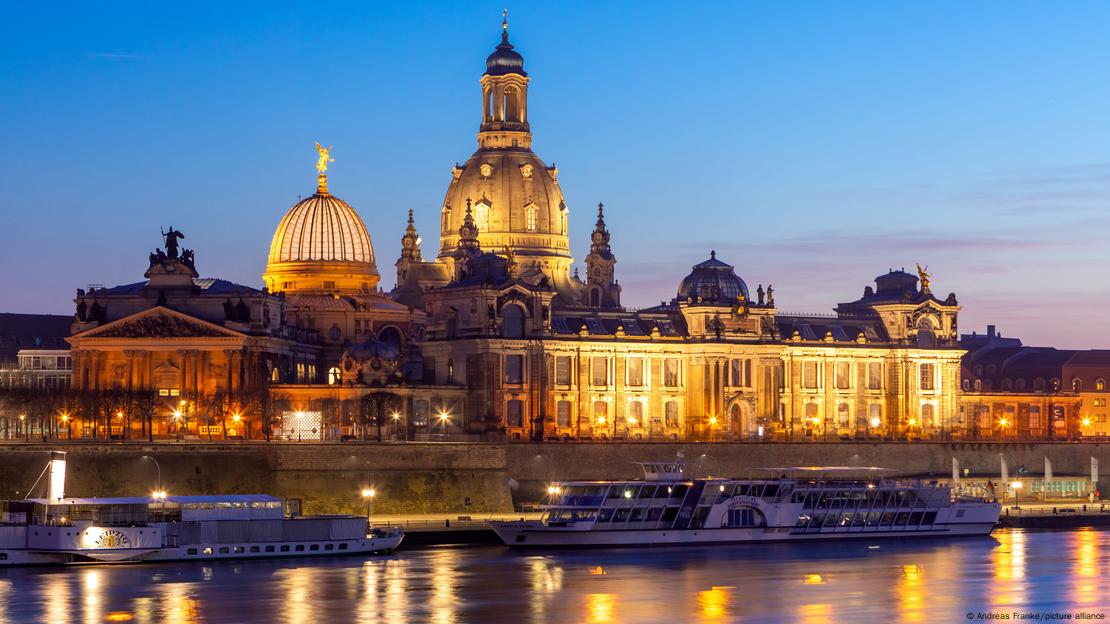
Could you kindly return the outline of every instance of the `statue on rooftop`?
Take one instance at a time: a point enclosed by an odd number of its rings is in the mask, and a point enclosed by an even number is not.
[[[177,231],[171,226],[168,232],[166,231],[162,231],[162,236],[165,237],[165,250],[166,256],[170,259],[178,259],[178,239],[183,239],[185,236],[179,231]]]

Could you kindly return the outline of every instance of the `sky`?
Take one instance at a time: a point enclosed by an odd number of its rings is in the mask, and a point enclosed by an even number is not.
[[[1074,348],[1110,348],[1107,324],[1110,223],[1110,3],[1102,2],[826,2],[642,3],[558,2],[509,5],[510,34],[530,76],[529,113],[537,155],[559,167],[577,262],[587,253],[596,204],[604,201],[624,304],[640,307],[671,299],[688,268],[716,251],[750,286],[773,284],[781,312],[828,313],[890,269],[927,264],[937,296],[957,293],[964,333],[994,325],[1029,344]],[[315,189],[315,141],[333,146],[328,188],[357,209],[371,232],[384,288],[391,288],[407,211],[414,208],[426,256],[435,254],[439,213],[453,166],[475,151],[484,60],[499,40],[502,3],[240,2],[233,3],[12,3],[0,27],[0,216],[0,311],[72,314],[75,288],[140,282],[162,226],[183,230],[202,274],[260,287],[270,239],[285,210]]]

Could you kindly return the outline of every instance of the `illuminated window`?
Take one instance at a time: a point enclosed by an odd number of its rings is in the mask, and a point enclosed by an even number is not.
[[[1072,390],[1075,392],[1082,392],[1082,381],[1078,378],[1073,378],[1072,383]]]
[[[869,405],[869,419],[870,423],[878,423],[871,426],[877,426],[881,425],[882,419],[882,406],[878,403],[873,403]]]
[[[640,387],[644,385],[644,362],[643,358],[634,357],[626,359],[626,375],[627,385],[631,387]]]
[[[531,204],[525,208],[526,224],[527,231],[536,231],[537,227],[537,215],[538,211],[536,205]]]
[[[489,204],[483,203],[479,203],[475,206],[474,213],[474,222],[480,233],[489,231],[489,218],[490,208]]]
[[[846,389],[850,388],[850,362],[835,362],[835,380],[837,389]]]
[[[591,357],[591,383],[595,386],[608,386],[608,358],[604,357]]]
[[[818,376],[818,363],[814,361],[807,361],[802,363],[802,387],[808,389],[815,389],[819,387]]]
[[[571,405],[570,401],[563,400],[556,402],[557,422],[557,427],[569,427],[571,423]]]
[[[567,386],[571,385],[571,356],[555,356],[555,384],[560,385]]]
[[[342,382],[341,372],[338,367],[333,367],[328,370],[328,385],[336,385]]]
[[[926,403],[921,406],[921,422],[923,427],[932,427],[935,425],[934,420],[934,405],[930,403]]]
[[[669,428],[678,427],[678,402],[673,400],[671,401],[667,401],[664,406],[665,426]]]
[[[630,426],[643,426],[643,402],[636,400],[631,400],[628,404],[628,421]]]
[[[1098,379],[1097,379],[1095,383],[1095,387],[1096,391],[1104,391],[1105,389],[1105,383],[1104,379],[1100,378]]]
[[[838,427],[843,428],[850,428],[850,409],[848,403],[840,403],[837,407],[837,417]]]
[[[925,391],[930,391],[935,389],[935,365],[928,363],[923,363],[919,365],[919,389]]]
[[[664,374],[663,385],[667,387],[679,387],[679,377],[680,363],[678,358],[665,358],[663,364]]]
[[[1042,419],[1040,406],[1034,405],[1029,406],[1029,429],[1034,432],[1039,431],[1042,427]]]
[[[593,412],[595,423],[596,424],[604,425],[604,422],[607,416],[608,408],[608,403],[604,401],[595,401],[593,405]]]

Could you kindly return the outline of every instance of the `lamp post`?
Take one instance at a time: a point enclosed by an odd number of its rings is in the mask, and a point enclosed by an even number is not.
[[[450,420],[450,414],[445,411],[440,411],[438,415],[438,420],[443,426],[444,432],[443,430],[444,441],[446,441],[448,429],[448,427]]]
[[[20,414],[19,417],[20,422],[20,426],[23,431],[25,435],[25,441],[29,442],[29,429],[26,425],[26,414]]]
[[[173,416],[176,441],[179,442],[181,441],[180,426],[182,415],[181,411],[176,408],[173,412]]]
[[[68,412],[63,411],[60,416],[62,423],[65,427],[67,431],[67,440],[72,440],[72,434],[69,423],[70,419]]]
[[[1015,506],[1018,505],[1020,488],[1022,488],[1022,481],[1014,481],[1010,483],[1014,493],[1014,500],[1013,502]]]
[[[396,434],[401,416],[398,411],[393,411],[390,416],[392,423],[394,434]],[[403,438],[407,441],[407,435]]]
[[[143,459],[150,460],[156,466],[157,476],[157,481],[155,491],[156,493],[162,491],[162,482],[161,478],[160,465],[156,459],[149,455],[145,455],[140,458]]]
[[[709,433],[710,441],[714,441],[715,437],[715,430],[718,424],[718,420],[716,416],[711,416],[708,418],[708,422],[710,430]]]
[[[371,505],[373,500],[376,495],[376,492],[374,488],[367,487],[362,489],[361,494],[366,503],[366,512],[368,523],[370,523],[371,511]]]

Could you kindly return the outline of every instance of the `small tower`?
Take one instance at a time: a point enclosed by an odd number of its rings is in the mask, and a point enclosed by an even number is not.
[[[408,215],[408,223],[404,234],[401,240],[402,244],[401,255],[395,264],[397,271],[397,284],[403,284],[412,265],[423,261],[420,246],[421,240],[415,228],[413,210],[409,208]]]
[[[455,280],[460,280],[466,276],[470,259],[481,254],[481,250],[478,238],[479,229],[474,222],[471,199],[467,197],[467,206],[462,225],[459,229],[459,239],[454,256]]]
[[[611,250],[610,244],[610,235],[604,222],[603,203],[598,203],[598,216],[594,231],[591,236],[591,249],[585,260],[586,266],[586,305],[597,308],[613,308],[620,307],[620,287],[615,278],[615,269],[616,259]]]
[[[501,42],[487,59],[487,70],[481,80],[483,95],[483,112],[479,135],[479,146],[483,148],[505,148],[510,147],[531,148],[531,135],[527,117],[527,94],[529,78],[523,67],[523,58],[509,41],[507,15],[505,10],[502,26]]]

